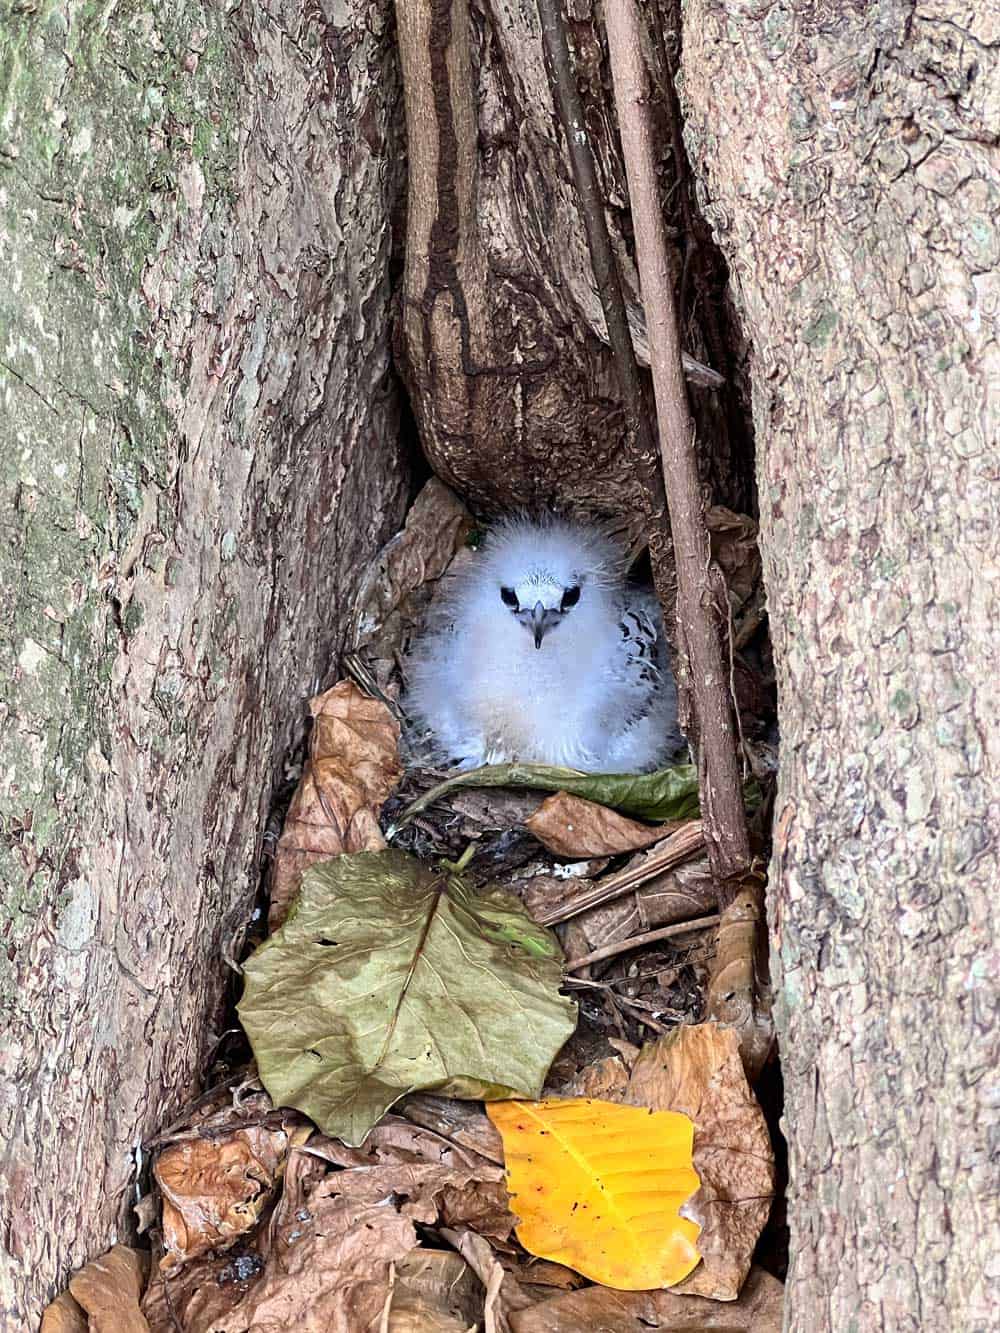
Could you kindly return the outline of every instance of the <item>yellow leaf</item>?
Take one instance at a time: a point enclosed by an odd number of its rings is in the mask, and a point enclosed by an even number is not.
[[[583,1098],[493,1102],[486,1110],[502,1136],[512,1211],[521,1218],[516,1236],[531,1254],[569,1266],[598,1283],[625,1291],[669,1287],[685,1278],[700,1261],[695,1245],[700,1225],[679,1215],[680,1206],[697,1190],[700,1180],[692,1165],[693,1123],[684,1113],[649,1110]]]

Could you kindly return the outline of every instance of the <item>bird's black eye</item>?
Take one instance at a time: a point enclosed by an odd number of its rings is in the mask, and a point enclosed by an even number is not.
[[[503,601],[509,608],[516,609],[519,607],[519,600],[513,588],[507,587],[501,587],[500,594]]]
[[[563,594],[561,602],[561,610],[565,612],[569,608],[577,604],[580,600],[581,590],[579,585],[575,585],[565,590]]]

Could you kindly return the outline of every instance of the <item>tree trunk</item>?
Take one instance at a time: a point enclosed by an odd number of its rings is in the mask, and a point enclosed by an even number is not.
[[[3,730],[0,743],[4,1048],[0,1060],[0,1224],[6,1256],[0,1281],[0,1323],[6,1331],[36,1327],[40,1305],[69,1273],[121,1235],[135,1194],[137,1144],[189,1095],[218,1017],[228,956],[237,952],[257,884],[261,826],[284,754],[303,726],[303,701],[329,671],[363,565],[398,524],[406,494],[388,352],[388,214],[396,178],[398,77],[386,3],[350,0],[337,8],[272,0],[235,5],[43,2],[4,7],[0,31],[0,389],[3,417]]]
[[[1000,749],[994,697],[997,660],[997,428],[1000,164],[997,157],[1000,15],[996,3],[847,6],[688,1],[684,13],[683,88],[688,140],[706,213],[730,265],[752,354],[765,570],[779,675],[782,756],[770,901],[791,1168],[790,1330],[980,1331],[996,1325],[995,1294],[987,1288],[998,1228],[996,1182],[988,1167],[989,1133],[996,1120],[987,1085],[998,1056],[987,961],[997,944],[997,826],[990,788]]]

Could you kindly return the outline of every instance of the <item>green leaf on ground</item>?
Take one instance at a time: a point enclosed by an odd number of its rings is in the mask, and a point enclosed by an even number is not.
[[[699,817],[697,772],[693,765],[677,765],[646,774],[597,774],[549,765],[511,763],[485,766],[459,774],[435,786],[411,804],[388,832],[389,836],[451,791],[466,787],[520,787],[551,791],[564,791],[624,812],[637,818],[656,822]]]
[[[276,1105],[293,1106],[308,1115],[326,1132],[356,1145],[396,1099],[421,1088],[471,1098],[538,1097],[550,1063],[576,1026],[576,1004],[559,994],[562,955],[554,935],[529,919],[515,899],[499,890],[475,894],[458,875],[437,870],[404,853],[391,851],[342,855],[308,870],[289,919],[248,959],[239,1014],[252,1045],[262,1081]]]

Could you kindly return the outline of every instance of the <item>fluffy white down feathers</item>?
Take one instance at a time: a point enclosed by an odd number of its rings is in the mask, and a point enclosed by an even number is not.
[[[661,765],[680,747],[675,686],[667,663],[659,609],[651,594],[625,583],[623,554],[595,528],[558,520],[510,519],[497,526],[437,600],[424,634],[412,651],[407,709],[415,723],[431,731],[436,759],[466,767],[517,760],[562,765],[595,772],[643,772]]]

